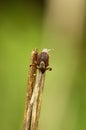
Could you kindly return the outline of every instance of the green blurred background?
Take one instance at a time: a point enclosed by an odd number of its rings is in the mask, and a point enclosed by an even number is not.
[[[44,48],[55,49],[50,52],[50,65],[53,69],[52,72],[47,72],[43,97],[42,107],[41,112],[39,126],[39,130],[86,130],[86,24],[85,1],[83,0],[79,1],[75,0],[71,1],[70,2],[66,0],[62,1],[58,0],[57,1],[53,0],[43,1],[45,0],[39,0],[25,1],[22,0],[18,1],[0,1],[0,130],[21,130],[23,121],[24,109],[26,94],[27,82],[29,65],[31,52],[36,46],[40,51]]]

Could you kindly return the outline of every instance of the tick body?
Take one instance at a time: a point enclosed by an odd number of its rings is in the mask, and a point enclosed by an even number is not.
[[[51,68],[47,66],[49,66],[49,57],[48,50],[46,50],[44,49],[38,56],[37,61],[37,65],[39,70],[43,73],[48,69],[49,69]]]
[[[52,69],[53,68],[49,67],[49,52],[48,54],[49,50],[45,49],[43,49],[43,50],[39,55],[38,53],[37,60],[36,62],[35,60],[35,64],[31,64],[30,67],[36,65],[37,69],[41,71],[42,73],[42,74],[47,70],[51,71]]]

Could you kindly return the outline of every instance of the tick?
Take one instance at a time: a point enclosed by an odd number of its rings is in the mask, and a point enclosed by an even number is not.
[[[38,55],[37,60],[37,69],[38,69],[43,73],[47,70],[51,71],[52,69],[53,68],[49,67],[49,57],[48,50],[47,49],[43,49],[43,51]]]

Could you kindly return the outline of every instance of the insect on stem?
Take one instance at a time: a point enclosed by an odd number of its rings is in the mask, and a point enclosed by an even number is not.
[[[49,50],[45,49],[38,55],[37,54],[37,58],[36,62],[33,62],[36,64],[32,64],[31,67],[35,65],[35,66],[38,70],[37,75],[34,76],[36,76],[36,80],[34,85],[33,88],[31,96],[30,94],[30,99],[28,105],[26,115],[26,124],[25,122],[26,126],[25,125],[24,130],[37,130],[38,126],[39,119],[41,106],[43,92],[45,77],[46,70],[51,70],[51,68],[49,66],[49,56],[48,51]]]

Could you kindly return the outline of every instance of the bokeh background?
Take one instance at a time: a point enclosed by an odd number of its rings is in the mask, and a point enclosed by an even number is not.
[[[52,49],[50,53],[50,65],[53,69],[52,72],[46,72],[46,78],[42,106],[39,125],[39,130],[86,130],[86,5],[85,0],[45,0],[31,0],[33,1],[27,0],[13,1],[9,0],[5,1],[1,0],[0,3],[0,130],[22,130],[23,121],[24,109],[26,94],[27,82],[31,51],[37,47],[40,51],[44,48]]]

